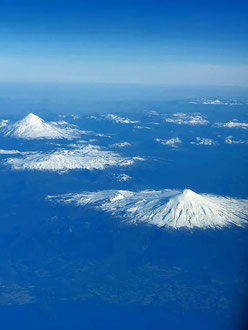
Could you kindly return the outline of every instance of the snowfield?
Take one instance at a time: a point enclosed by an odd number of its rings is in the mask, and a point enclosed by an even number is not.
[[[132,165],[135,161],[140,159],[137,157],[132,157],[130,158],[121,156],[117,153],[111,151],[103,150],[98,146],[88,145],[72,150],[62,149],[52,152],[35,152],[26,156],[18,158],[9,158],[3,161],[3,165],[10,166],[14,170],[29,170],[52,171],[65,172],[69,170],[77,169],[98,170],[102,170],[108,166],[125,166]]]
[[[109,190],[94,192],[85,192],[78,194],[68,194],[60,196],[50,196],[49,199],[65,203],[71,203],[77,206],[91,205],[94,207],[118,217],[131,223],[144,223],[161,227],[165,227],[177,229],[182,228],[220,228],[232,225],[243,226],[247,224],[248,214],[248,200],[244,200],[206,194],[198,194],[188,189],[182,191],[174,190],[163,190],[159,191],[147,190],[138,192],[119,190]]]

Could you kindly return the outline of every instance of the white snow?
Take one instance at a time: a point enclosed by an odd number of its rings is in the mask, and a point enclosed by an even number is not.
[[[212,139],[208,138],[204,138],[196,137],[196,141],[189,142],[192,144],[199,145],[206,145],[210,146],[211,144],[211,146],[219,144],[218,143],[218,142]]]
[[[195,114],[176,113],[171,116],[172,117],[166,118],[165,117],[165,122],[177,124],[182,125],[206,125],[210,123],[202,116],[203,115],[197,113]]]
[[[25,117],[12,125],[8,125],[5,130],[4,133],[5,136],[11,136],[16,138],[29,139],[70,139],[75,138],[80,136],[82,132],[79,130],[73,127],[64,121],[47,123],[43,119],[31,113]]]
[[[96,170],[94,169],[102,170],[108,166],[125,166],[132,165],[138,157],[129,158],[120,156],[119,154],[111,151],[102,150],[99,146],[88,145],[79,147],[73,150],[60,149],[54,152],[36,152],[20,158],[8,158],[2,163],[10,167],[15,170],[29,170],[52,171],[64,172],[75,169],[79,169]]]
[[[94,192],[85,192],[78,194],[69,194],[58,196],[49,196],[48,199],[66,203],[72,203],[77,206],[83,206],[90,204],[94,207],[102,210],[125,220],[130,223],[142,223],[154,225],[160,227],[168,227],[176,229],[181,228],[220,228],[232,225],[243,226],[247,224],[248,214],[248,200],[237,199],[207,194],[198,194],[188,189],[182,191],[174,190],[164,190],[158,191],[148,190],[137,192],[118,190],[109,190]]]
[[[157,139],[155,140],[163,145],[169,146],[175,148],[180,144],[182,144],[182,142],[180,138],[178,137],[174,137],[176,138],[167,139],[163,139],[155,138]]]

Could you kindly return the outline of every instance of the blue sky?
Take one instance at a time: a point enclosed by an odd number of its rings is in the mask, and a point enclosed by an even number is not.
[[[52,0],[35,1],[15,0],[0,0],[0,81],[31,81],[131,83],[183,85],[235,85],[248,86],[248,4],[244,1],[173,1],[145,0],[141,1],[105,0],[98,1]]]

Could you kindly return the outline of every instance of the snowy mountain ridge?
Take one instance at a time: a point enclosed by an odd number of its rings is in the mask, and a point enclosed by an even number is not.
[[[39,152],[28,153],[22,157],[16,158],[8,158],[2,162],[6,166],[10,166],[14,170],[36,170],[43,171],[66,172],[69,170],[81,169],[94,170],[102,170],[109,166],[128,166],[134,164],[134,162],[142,159],[138,157],[123,157],[117,153],[107,150],[103,150],[98,146],[88,144],[90,145],[83,145],[72,150],[60,149],[50,152]]]
[[[138,192],[118,190],[108,190],[96,192],[85,192],[78,194],[69,194],[60,196],[48,197],[64,203],[71,203],[77,206],[84,206],[88,204],[126,220],[130,223],[144,223],[154,225],[160,227],[168,227],[176,229],[183,228],[220,228],[232,225],[243,226],[247,223],[248,217],[248,201],[244,200],[206,194],[198,194],[188,189],[182,191],[165,189],[160,191],[147,190]]]

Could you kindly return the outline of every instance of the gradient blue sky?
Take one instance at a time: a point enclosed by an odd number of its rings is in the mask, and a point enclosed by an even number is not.
[[[184,85],[233,85],[248,86],[248,1],[172,1],[104,0],[98,1],[48,0],[0,0],[0,81],[75,82],[132,83]]]

